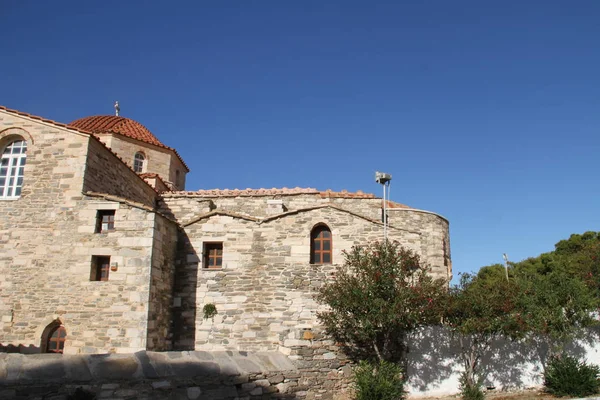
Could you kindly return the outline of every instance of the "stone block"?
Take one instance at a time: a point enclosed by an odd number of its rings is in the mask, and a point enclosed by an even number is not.
[[[133,358],[128,356],[106,355],[97,355],[89,357],[88,361],[88,366],[94,379],[102,380],[131,379],[135,378],[138,368],[138,364]]]
[[[191,400],[193,400],[198,399],[202,392],[202,390],[198,387],[190,387],[188,388],[187,389],[187,398]]]
[[[221,369],[218,363],[207,361],[183,361],[181,362],[175,362],[171,363],[171,369],[174,375],[179,377],[188,378],[204,377],[217,376],[221,373]]]
[[[263,388],[261,387],[256,387],[250,391],[250,395],[255,396],[264,394],[263,393]]]
[[[161,381],[152,382],[152,384],[151,384],[153,389],[167,389],[171,388],[171,384],[169,381],[163,380]]]
[[[276,384],[280,383],[284,381],[284,376],[281,374],[276,374],[276,375],[269,377],[268,380],[271,384]]]
[[[246,392],[247,391],[249,391],[253,389],[257,386],[256,383],[252,382],[246,382],[248,383],[244,383],[241,385],[241,389]]]
[[[254,381],[254,383],[257,386],[262,387],[266,387],[270,386],[270,383],[268,379],[261,379]]]

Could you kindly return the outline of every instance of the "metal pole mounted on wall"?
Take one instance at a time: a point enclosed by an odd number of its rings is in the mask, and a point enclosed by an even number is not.
[[[388,200],[389,194],[389,190],[386,190],[386,186],[388,189],[392,178],[391,174],[383,173],[376,170],[375,177],[375,181],[383,186],[383,217],[384,239],[387,243],[388,233],[388,222],[387,207],[389,199]]]

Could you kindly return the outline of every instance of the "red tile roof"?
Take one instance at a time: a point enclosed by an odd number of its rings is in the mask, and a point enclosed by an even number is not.
[[[68,125],[79,128],[95,133],[115,133],[148,143],[161,147],[166,147],[145,127],[136,121],[120,116],[89,116],[73,121]]]
[[[173,185],[169,183],[166,182],[159,174],[155,173],[138,173],[139,176],[145,180],[148,179],[157,179],[161,181],[165,187],[166,187],[170,190],[174,189],[173,188]]]
[[[122,135],[127,137],[147,143],[173,151],[188,171],[188,167],[176,150],[163,144],[144,126],[138,122],[125,117],[105,115],[103,116],[93,116],[81,118],[70,123],[69,126],[91,132],[96,134],[109,133]]]

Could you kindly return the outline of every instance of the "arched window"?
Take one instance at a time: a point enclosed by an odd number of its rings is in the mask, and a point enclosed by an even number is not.
[[[64,326],[60,325],[54,329],[48,337],[47,350],[48,353],[63,353],[65,340],[66,340],[66,331]]]
[[[140,173],[144,172],[145,168],[146,158],[143,152],[137,152],[134,157],[134,161],[133,168],[135,172]]]
[[[177,169],[175,172],[175,184],[179,189],[180,187],[180,171]]]
[[[21,139],[17,139],[8,144],[3,150],[0,167],[0,198],[16,198],[20,196],[23,183],[24,169],[26,158],[27,142]]]
[[[42,334],[41,347],[41,353],[63,353],[67,334],[66,330],[59,319],[56,319],[45,328]]]
[[[310,260],[311,264],[332,264],[332,235],[330,229],[324,225],[316,225],[311,232],[311,245]]]

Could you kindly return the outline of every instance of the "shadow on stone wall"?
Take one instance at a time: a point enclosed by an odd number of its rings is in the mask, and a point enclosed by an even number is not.
[[[0,353],[9,353],[32,354],[37,354],[41,352],[40,346],[35,346],[31,344],[27,345],[19,344],[21,345],[14,345],[10,344],[8,345],[4,345],[0,344]]]
[[[179,229],[174,283],[174,299],[179,298],[181,303],[178,305],[174,303],[173,312],[173,324],[172,328],[173,338],[173,350],[195,350],[197,303],[196,292],[199,278],[198,275],[199,262],[189,262],[188,259],[201,260],[202,255],[202,251],[198,252],[193,246],[187,234],[184,229]]]
[[[114,354],[67,356],[56,354],[27,355],[11,354],[0,355],[0,398],[27,398],[41,395],[65,399],[108,398],[120,399],[144,397],[150,399],[217,399],[230,400],[242,397],[268,399],[293,399],[307,395],[298,392],[306,389],[298,385],[300,374],[287,357],[277,353],[217,352],[171,352],[161,353],[141,351],[134,354]]]

